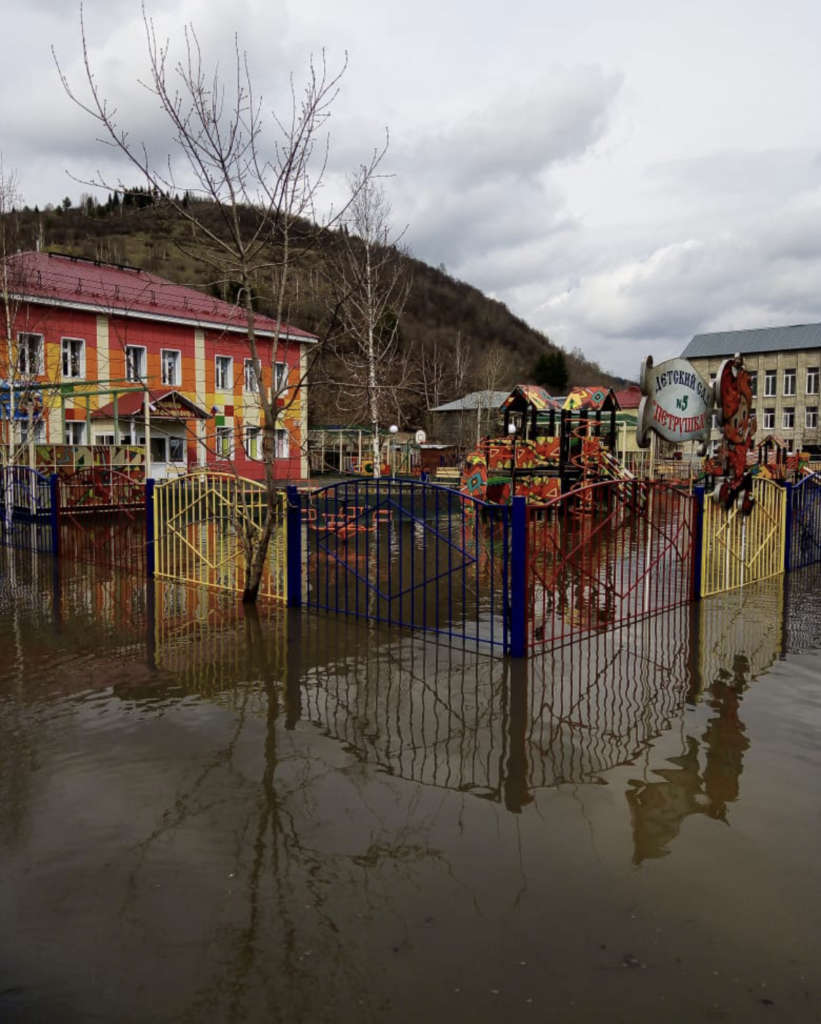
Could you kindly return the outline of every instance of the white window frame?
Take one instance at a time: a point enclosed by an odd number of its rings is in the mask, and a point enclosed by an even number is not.
[[[33,436],[32,440],[35,445],[44,444],[46,439],[45,436],[45,421],[40,418],[35,418],[33,422]],[[20,421],[20,429],[21,443],[26,444],[30,440],[28,435],[30,420],[27,418]]]
[[[783,395],[786,397],[790,397],[795,396],[796,392],[797,377],[796,368],[786,368],[783,372]]]
[[[762,425],[764,430],[775,430],[775,408],[765,408],[763,412]]]
[[[259,461],[261,457],[262,428],[259,426],[246,426],[245,431],[244,448],[246,456],[249,460]]]
[[[161,381],[164,386],[179,387],[181,383],[181,350],[161,349]],[[173,379],[168,379],[166,360],[166,356],[174,356],[173,367]]]
[[[86,367],[86,346],[85,339],[67,336],[61,339],[61,373],[62,379],[69,380],[74,380],[85,379]],[[79,345],[78,373],[73,373],[67,372],[67,357],[69,360],[68,366],[70,367],[71,349],[74,344]]]
[[[188,459],[186,441],[185,437],[169,436],[168,441],[168,462],[175,465],[186,464]],[[178,459],[173,458],[172,453],[172,445],[178,442],[182,447],[182,457]]]
[[[147,355],[145,346],[133,345],[126,345],[125,350],[125,357],[126,379],[130,382],[144,382],[146,374]],[[139,363],[135,366],[132,360],[132,353],[139,357]]]
[[[782,429],[787,430],[795,429],[795,407],[784,407],[782,414]]]
[[[115,445],[115,436],[112,432],[108,434],[94,434],[94,445]]]
[[[806,373],[806,394],[811,395],[817,395],[819,392],[819,380],[821,377],[821,367],[808,367]]]
[[[215,452],[216,458],[224,460],[230,460],[233,455],[233,428],[229,426],[217,426],[215,437]],[[222,441],[227,441],[227,452],[222,450]]]
[[[290,458],[290,438],[288,429],[277,428],[275,432],[275,458],[280,459]]]
[[[41,376],[44,372],[44,338],[42,334],[27,332],[18,332],[18,346],[17,361],[18,373],[24,376],[31,377]],[[31,368],[32,343],[34,341],[35,367]]]
[[[215,391],[228,392],[233,391],[233,357],[222,355],[215,355]]]
[[[275,362],[275,390],[276,394],[279,394],[287,389],[288,367],[286,362]]]
[[[764,397],[776,397],[777,389],[777,370],[765,370]]]
[[[805,429],[817,429],[818,423],[818,406],[807,406],[805,412]]]
[[[66,434],[65,444],[75,446],[82,446],[87,444],[87,422],[79,420],[74,420],[65,422]],[[79,433],[79,439],[75,436]]]
[[[255,360],[252,358],[245,358],[243,366],[244,380],[244,391],[248,393],[257,393],[256,378],[254,372],[254,363],[259,364],[259,360]]]
[[[757,397],[758,393],[758,370],[754,370],[749,372],[749,376],[751,392],[753,397]]]

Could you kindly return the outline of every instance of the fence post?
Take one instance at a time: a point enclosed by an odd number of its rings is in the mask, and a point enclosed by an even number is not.
[[[301,503],[299,493],[295,485],[289,485],[286,490],[287,500],[286,525],[287,588],[287,606],[292,607],[300,607],[302,603],[302,548]]]
[[[527,506],[525,496],[513,497],[511,523],[512,528],[511,547],[510,614],[510,631],[509,654],[515,658],[524,657],[526,653],[527,613]]]
[[[693,600],[701,599],[702,586],[702,559],[705,489],[704,485],[696,485],[693,489],[696,514],[694,536],[693,571]]]
[[[145,486],[146,539],[146,563],[147,575],[149,579],[153,577],[155,572],[155,528],[154,497],[155,479],[147,478]]]
[[[51,541],[52,555],[59,556],[59,476],[55,473],[49,476],[51,507],[50,511]]]
[[[784,482],[786,508],[785,523],[784,556],[784,572],[790,572],[792,568],[791,564],[792,556],[792,535],[793,513],[793,489],[794,485],[788,481]]]

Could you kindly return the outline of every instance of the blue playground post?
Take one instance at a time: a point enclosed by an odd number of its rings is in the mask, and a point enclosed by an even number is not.
[[[693,570],[693,599],[698,601],[701,597],[702,581],[702,557],[705,490],[704,485],[698,485],[693,488],[696,510],[696,515],[694,535]]]
[[[302,540],[301,517],[301,500],[296,486],[290,485],[286,488],[287,502],[286,525],[287,581],[287,606],[292,607],[300,607],[302,603]]]
[[[512,508],[512,516],[510,602],[510,629],[509,652],[512,657],[518,658],[524,657],[526,653],[527,607],[527,509],[525,496],[513,497]]]
[[[786,480],[784,483],[786,507],[785,526],[784,555],[784,572],[790,572],[792,568],[791,562],[792,558],[793,494],[793,484]]]
[[[57,474],[50,474],[50,499],[51,503],[50,514],[51,538],[51,545],[52,553],[55,557],[59,555],[59,479]]]
[[[152,477],[146,480],[145,493],[146,535],[146,565],[147,575],[149,579],[153,577],[155,572],[155,536],[154,495],[155,481]]]

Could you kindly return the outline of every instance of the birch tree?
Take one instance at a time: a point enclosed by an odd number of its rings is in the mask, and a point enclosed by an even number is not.
[[[397,248],[401,235],[393,236],[390,223],[390,207],[381,184],[375,179],[370,168],[363,166],[351,182],[351,201],[334,270],[337,288],[341,290],[340,314],[345,334],[344,356],[349,378],[347,386],[360,394],[366,405],[371,434],[372,475],[379,478],[384,414],[389,408],[397,417],[401,410],[400,396],[407,383],[411,369],[407,355],[401,352],[399,326],[410,285],[404,254]]]
[[[329,70],[324,53],[309,61],[301,87],[291,78],[289,91],[280,107],[269,107],[256,95],[247,59],[235,37],[233,60],[227,72],[206,64],[194,26],[184,28],[181,59],[172,62],[169,41],[158,38],[153,21],[142,7],[148,74],[141,84],[155,102],[167,131],[167,152],[160,158],[153,157],[146,142],[134,139],[122,123],[116,106],[106,97],[93,68],[82,7],[80,11],[84,89],[82,94],[73,86],[52,50],[63,87],[70,99],[96,123],[102,142],[119,154],[153,194],[161,194],[179,219],[190,227],[186,251],[212,268],[215,283],[238,285],[236,301],[242,308],[263,424],[262,454],[268,500],[261,531],[241,530],[247,568],[243,601],[255,602],[277,513],[278,499],[275,470],[277,418],[296,400],[307,374],[298,381],[278,380],[275,366],[292,276],[301,260],[316,246],[322,230],[337,224],[346,211],[344,205],[318,223],[317,198],[325,176],[329,144],[327,125],[347,64]],[[261,292],[268,292],[277,329],[271,348],[270,364],[262,366],[255,311]],[[385,150],[374,149],[358,180],[360,189],[367,184]],[[83,183],[121,192],[123,181],[112,182],[99,175]],[[334,330],[337,321],[332,309],[321,342]]]

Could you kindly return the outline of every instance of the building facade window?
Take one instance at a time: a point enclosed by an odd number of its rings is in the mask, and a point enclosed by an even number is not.
[[[62,376],[66,379],[74,379],[83,378],[85,374],[85,347],[84,340],[73,338],[63,338],[61,342],[62,366]]]
[[[783,409],[782,420],[782,425],[783,429],[792,429],[795,425],[795,411],[794,407],[786,407]]]
[[[257,376],[255,370],[255,364],[259,366],[259,360],[255,360],[247,357],[244,361],[244,390],[247,392],[257,393]]]
[[[783,394],[786,396],[794,396],[796,393],[796,368],[784,369],[783,384]]]
[[[805,411],[805,427],[808,429],[816,429],[818,425],[818,406],[808,406]]]
[[[219,391],[230,391],[233,387],[233,361],[232,357],[218,355],[215,358],[215,389]]]
[[[146,349],[141,346],[126,346],[125,352],[126,358],[126,377],[128,381],[137,382],[141,382],[144,380],[146,371]]]
[[[40,419],[35,419],[32,427],[30,419],[24,419],[20,421],[21,443],[26,444],[30,440],[35,444],[45,444],[45,423]],[[30,438],[30,432],[33,434]]]
[[[290,454],[289,439],[289,432],[284,429],[277,429],[275,433],[275,458],[282,459],[288,458]]]
[[[18,333],[18,371],[20,375],[33,377],[44,373],[43,360],[43,335],[28,333]]]
[[[765,408],[763,414],[763,430],[775,430],[775,408]]]
[[[65,423],[65,443],[69,445],[81,445],[85,444],[86,434],[86,423],[81,421],[70,421]]]
[[[278,394],[286,388],[287,380],[287,365],[278,361],[275,365],[275,389]]]
[[[260,446],[261,428],[256,426],[246,428],[245,437],[245,453],[248,459],[259,460],[261,453]]]
[[[186,462],[186,447],[184,438],[176,437],[168,437],[169,458],[169,462],[182,463]]]
[[[163,349],[161,352],[161,376],[163,385],[175,387],[180,384],[180,352],[176,350],[167,350]]]
[[[751,371],[749,374],[750,386],[753,397],[757,397],[758,393],[758,375],[757,371]]]
[[[718,429],[719,424],[718,421],[718,413],[714,411],[711,415],[711,429]]]
[[[777,381],[777,374],[775,370],[767,370],[765,373],[765,386],[764,393],[765,397],[773,397],[776,395]]]
[[[807,369],[806,386],[806,393],[809,395],[817,395],[819,392],[819,377],[821,368],[817,367],[810,367]]]
[[[114,445],[115,441],[115,437],[114,434],[94,434],[94,445]]]
[[[225,459],[230,459],[232,456],[232,427],[217,427],[216,429],[216,454],[218,458]]]

